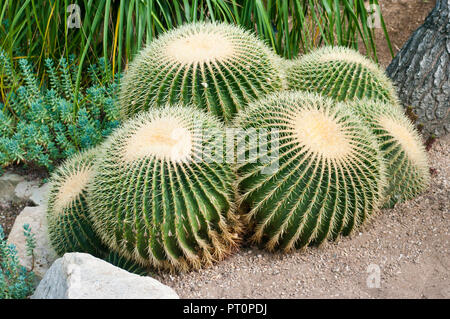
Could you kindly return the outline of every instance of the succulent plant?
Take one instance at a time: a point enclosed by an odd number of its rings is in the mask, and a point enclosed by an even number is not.
[[[51,176],[47,215],[49,237],[51,244],[58,255],[62,255],[68,252],[82,252],[89,253],[98,257],[105,253],[106,248],[94,231],[86,200],[87,192],[87,187],[93,175],[93,166],[96,154],[99,149],[91,149],[74,155],[63,163],[60,167],[55,170]]]
[[[144,266],[152,266],[159,269],[174,271],[181,271],[201,268],[226,257],[239,243],[240,221],[235,211],[235,203],[237,194],[235,172],[229,164],[216,160],[203,149],[212,146],[217,136],[207,135],[216,132],[220,135],[223,131],[222,125],[218,119],[194,107],[184,107],[176,105],[153,109],[141,113],[125,123],[105,142],[96,162],[96,172],[93,180],[89,187],[89,206],[96,231],[110,248],[125,257],[133,260]]]
[[[192,104],[208,111],[228,122],[239,109],[246,106],[250,101],[277,90],[282,86],[277,64],[280,60],[276,58],[274,53],[267,47],[253,34],[237,26],[215,23],[195,23],[181,26],[166,33],[143,49],[130,65],[122,80],[122,84],[119,96],[122,118],[129,118],[137,112],[145,110],[154,105],[177,104],[188,105]]]
[[[351,102],[350,106],[358,112],[371,129],[377,139],[386,162],[388,181],[386,192],[386,202],[385,206],[392,207],[395,203],[410,199],[414,197],[425,190],[428,186],[430,178],[428,160],[424,145],[417,131],[414,126],[401,110],[385,103],[364,99],[365,100]]]
[[[375,138],[370,131],[362,122],[346,105],[315,93],[301,92],[284,92],[269,96],[252,104],[245,110],[238,114],[235,125],[246,130],[255,129],[259,130],[259,146],[253,144],[244,149],[246,154],[256,154],[255,159],[238,165],[239,185],[242,195],[240,202],[250,209],[245,215],[245,221],[251,228],[251,240],[272,251],[278,249],[285,251],[303,247],[311,243],[319,244],[327,240],[333,240],[340,234],[347,235],[376,211],[382,203],[382,193],[385,186],[385,169],[383,160]],[[255,151],[257,147],[271,151],[267,154]],[[274,164],[279,166],[273,170]]]
[[[293,61],[287,61],[286,72],[286,76],[289,89],[316,92],[339,101],[343,101],[366,98],[378,100],[398,104],[398,98],[392,83],[382,70],[374,63],[353,49],[342,47],[323,47]]]

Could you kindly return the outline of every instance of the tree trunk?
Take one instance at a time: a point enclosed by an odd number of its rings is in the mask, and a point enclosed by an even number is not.
[[[416,122],[425,137],[434,136],[438,137],[450,132],[450,0],[437,0],[436,6],[428,16],[425,21],[412,35],[388,67],[387,72],[396,85],[402,104],[407,108],[411,107],[417,118]]]

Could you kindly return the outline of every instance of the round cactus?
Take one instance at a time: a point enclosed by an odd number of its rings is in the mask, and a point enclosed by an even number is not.
[[[87,187],[93,175],[93,165],[97,150],[93,149],[73,156],[55,171],[51,176],[47,215],[49,237],[51,244],[58,255],[62,255],[68,252],[82,252],[89,253],[98,257],[104,254],[106,250],[100,239],[94,231],[86,200],[87,192]]]
[[[218,161],[203,150],[212,145],[216,135],[211,133],[223,134],[223,127],[219,120],[193,107],[172,106],[154,109],[141,113],[127,122],[106,141],[96,163],[96,173],[89,189],[89,206],[94,222],[94,226],[104,242],[114,251],[143,265],[171,271],[197,269],[222,259],[230,253],[239,243],[240,222],[235,210],[236,194],[236,175],[229,164]]]
[[[115,266],[125,270],[129,272],[129,273],[133,273],[141,276],[145,276],[149,275],[149,271],[132,261],[122,256],[115,252],[110,252],[103,260]]]
[[[389,104],[365,99],[361,101],[355,101],[350,103],[352,108],[356,110],[370,127],[377,138],[383,155],[386,161],[388,179],[388,183],[386,191],[386,207],[392,207],[396,203],[413,198],[427,188],[430,178],[428,161],[424,145],[417,131],[414,126],[401,110],[393,107]]]
[[[236,117],[236,125],[246,130],[255,129],[259,130],[260,146],[251,145],[244,149],[247,154],[256,154],[255,160],[238,165],[239,183],[242,194],[241,202],[250,209],[245,216],[247,222],[253,230],[251,240],[256,243],[263,244],[269,250],[280,249],[286,251],[303,247],[311,243],[319,244],[327,240],[333,240],[340,234],[347,235],[356,227],[360,225],[380,207],[385,183],[385,169],[383,160],[375,138],[359,118],[345,105],[320,95],[306,92],[285,92],[273,95],[254,103]],[[269,150],[268,154],[254,151],[256,147]]]
[[[289,89],[316,92],[339,101],[343,101],[366,98],[378,100],[398,104],[398,99],[392,83],[378,66],[356,51],[345,47],[324,47],[310,53],[296,60],[287,62],[286,70],[286,76]]]
[[[176,104],[188,105],[192,104],[208,111],[227,121],[241,108],[251,101],[276,90],[281,87],[280,77],[275,56],[265,45],[252,34],[236,26],[226,24],[208,23],[187,24],[166,33],[148,45],[135,59],[130,65],[123,79],[119,96],[121,113],[123,118],[129,118],[134,114],[155,105]]]

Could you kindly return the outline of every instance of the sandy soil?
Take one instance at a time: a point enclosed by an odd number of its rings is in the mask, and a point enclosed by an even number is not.
[[[31,202],[15,203],[8,202],[4,202],[0,201],[0,224],[4,231],[5,239],[7,239],[12,228],[14,224],[16,218],[20,213],[26,206],[33,206]]]
[[[176,275],[161,274],[155,277],[176,290],[181,298],[431,298],[450,298],[450,247],[449,243],[450,181],[450,135],[434,143],[429,155],[433,174],[430,189],[421,196],[411,201],[397,205],[394,209],[384,210],[362,229],[349,237],[342,237],[338,242],[328,243],[320,247],[312,247],[286,255],[280,254],[271,254],[253,247],[246,247],[224,261],[211,268],[195,272]],[[376,268],[368,268],[372,264],[380,269],[380,287],[376,288]],[[368,279],[371,284],[370,289],[367,283]]]
[[[398,52],[411,35],[424,21],[426,17],[435,5],[437,0],[379,0],[380,8],[383,15],[390,39],[393,47],[394,55]],[[379,63],[386,68],[390,63],[392,59],[387,43],[384,37],[384,33],[382,29],[376,29],[375,32],[377,52],[379,59]]]

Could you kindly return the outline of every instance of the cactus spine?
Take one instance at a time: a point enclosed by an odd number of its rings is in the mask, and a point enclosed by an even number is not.
[[[75,155],[69,159],[52,174],[51,178],[47,213],[48,229],[50,242],[58,255],[62,255],[67,252],[86,252],[98,257],[104,253],[106,249],[92,227],[92,220],[89,213],[86,200],[87,194],[87,187],[93,175],[93,165],[97,149],[92,149]]]
[[[393,207],[395,203],[410,199],[422,192],[428,187],[430,178],[428,160],[424,145],[416,130],[411,122],[400,109],[393,107],[389,104],[365,99],[361,101],[355,101],[351,103],[351,107],[355,109],[370,127],[376,136],[387,165],[388,181],[386,192],[386,207]]]
[[[140,266],[136,263],[122,256],[115,252],[111,252],[103,259],[107,262],[115,266],[125,270],[131,273],[133,273],[141,276],[145,276],[149,274],[148,270]]]
[[[222,131],[222,124],[210,115],[192,107],[171,106],[155,109],[141,113],[136,117],[128,121],[107,140],[97,161],[95,178],[90,185],[89,205],[97,232],[109,247],[123,256],[132,259],[141,264],[167,270],[183,270],[196,269],[222,259],[229,254],[239,243],[240,222],[235,212],[236,189],[234,172],[229,164],[216,161],[212,158],[206,158],[203,149],[212,143],[210,138],[202,138],[203,132]]]
[[[321,243],[327,239],[332,240],[341,234],[347,235],[356,227],[360,225],[380,207],[385,182],[384,163],[374,137],[366,126],[344,105],[319,95],[305,92],[283,92],[253,103],[237,117],[236,125],[245,129],[262,129],[267,133],[274,130],[279,132],[279,138],[270,140],[261,135],[260,142],[267,144],[263,148],[270,149],[272,153],[271,160],[264,159],[261,154],[257,155],[255,162],[248,162],[238,165],[239,183],[242,194],[242,203],[251,210],[245,216],[246,222],[253,226],[252,240],[257,243],[262,243],[269,250],[281,249],[285,251],[306,246],[310,243]],[[274,164],[278,161],[279,169],[268,173],[265,169]],[[256,146],[251,144],[244,152],[251,153]]]
[[[398,105],[398,98],[392,83],[381,69],[374,63],[354,50],[343,47],[323,47],[304,56],[294,61],[287,61],[287,74],[286,75],[289,89],[316,92],[339,101],[343,101],[366,98],[389,102]]]
[[[192,104],[208,111],[227,121],[241,108],[251,101],[273,91],[278,90],[281,86],[276,57],[265,45],[252,34],[236,26],[226,24],[208,23],[196,23],[182,26],[166,33],[156,40],[150,43],[136,58],[130,65],[123,79],[119,98],[122,117],[127,118],[140,111],[145,110],[154,105],[177,104],[188,105]]]

